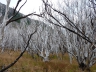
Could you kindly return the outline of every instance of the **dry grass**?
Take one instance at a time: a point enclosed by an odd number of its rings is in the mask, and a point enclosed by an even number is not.
[[[59,57],[58,59],[56,55],[50,55],[50,61],[48,62],[42,62],[42,59],[39,57],[35,55],[35,59],[32,58],[31,55],[30,55],[26,52],[14,66],[7,70],[9,71],[6,72],[82,72],[78,67],[78,65],[75,59],[73,60],[73,64],[70,64],[68,54],[66,54],[63,56],[59,55]],[[6,66],[12,62],[17,58],[15,57],[18,57],[20,53],[19,51],[15,52],[13,51],[7,52],[9,51],[5,51],[5,52],[0,54],[0,69],[2,66]],[[96,72],[96,65],[95,65],[91,68],[92,72]]]

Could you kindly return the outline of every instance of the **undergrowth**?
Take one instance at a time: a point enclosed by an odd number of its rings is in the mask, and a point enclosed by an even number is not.
[[[41,58],[36,55],[34,56],[37,57],[33,59],[31,55],[29,55],[26,51],[24,54],[16,64],[7,70],[7,72],[82,72],[79,68],[77,63],[75,59],[74,58],[72,64],[70,64],[68,54],[64,54],[62,57],[60,53],[59,57],[56,55],[52,55],[52,53],[49,57],[50,61],[48,62],[43,62]],[[16,58],[17,57],[19,56],[20,52],[19,51],[13,52],[15,51],[5,51],[4,53],[0,53],[0,68],[1,70],[3,66],[4,67],[13,62]],[[96,72],[96,65],[94,65],[91,69],[92,72]]]

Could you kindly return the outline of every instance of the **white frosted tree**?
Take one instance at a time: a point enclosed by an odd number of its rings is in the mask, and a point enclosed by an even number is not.
[[[86,70],[86,68],[89,72],[90,71],[90,67],[96,63],[96,62],[95,58],[96,60],[95,47],[96,49],[95,42],[95,38],[96,40],[95,33],[95,29],[94,27],[96,26],[95,22],[94,18],[95,20],[95,16],[94,9],[95,11],[94,4],[92,8],[92,4],[91,2],[93,1],[85,0],[64,0],[58,1],[59,5],[58,3],[59,6],[57,6],[53,3],[51,2],[50,4],[49,0],[42,0],[43,4],[44,4],[43,7],[43,14],[44,12],[43,18],[45,18],[48,22],[61,28],[64,28],[65,33],[66,37],[67,51],[69,55],[70,59],[71,64],[72,63],[72,59],[73,55],[75,57],[77,61],[79,66],[82,70]],[[93,4],[95,3],[94,1]]]
[[[61,43],[60,45],[60,38],[62,41],[62,37],[61,39],[59,33],[61,32],[63,36],[63,34],[60,29],[58,32],[58,30],[54,28],[53,30],[52,27],[49,26],[42,22],[38,22],[38,29],[37,27],[38,30],[33,36],[31,39],[30,45],[29,46],[28,51],[31,55],[32,52],[32,55],[34,51],[34,53],[38,53],[40,57],[41,56],[43,59],[43,61],[49,61],[49,58],[48,58],[51,52],[52,54],[52,52],[58,55],[59,50],[58,52],[59,48],[60,46],[63,50],[62,46],[63,48],[62,44],[63,45],[63,43],[61,40],[62,45]],[[28,28],[32,26],[31,25],[27,28],[30,29],[29,31],[29,33],[31,29],[32,32],[31,28]],[[35,23],[34,25],[36,25]]]
[[[22,28],[26,26],[24,25],[23,24],[25,24],[24,21],[20,29],[20,24],[18,27],[17,23],[16,23],[15,22],[18,20],[22,19],[34,14],[34,13],[29,14],[24,16],[23,15],[20,17],[14,19],[14,16],[15,18],[17,14],[18,15],[21,8],[22,8],[27,1],[27,0],[25,2],[19,9],[18,11],[16,11],[18,6],[21,1],[22,0],[18,0],[15,8],[13,11],[13,13],[11,17],[9,19],[8,17],[9,13],[8,15],[9,9],[9,5],[11,1],[12,0],[6,0],[7,3],[5,12],[2,23],[0,25],[0,42],[2,50],[3,53],[5,47],[10,47],[8,48],[13,47],[15,47],[12,49],[15,49],[19,47],[17,46],[23,47],[23,49],[19,56],[15,59],[17,60],[15,60],[10,64],[4,68],[0,70],[0,72],[3,72],[15,64],[22,56],[28,47],[30,42],[30,40],[33,34],[36,33],[37,29],[38,28],[33,28],[35,29],[31,34],[30,32],[29,37],[27,36],[28,37],[26,42],[24,46],[24,40],[22,36],[23,30],[24,29],[26,28]],[[15,24],[13,25],[12,23],[13,21]],[[20,22],[22,23],[22,21]]]
[[[8,18],[8,14],[10,2],[12,0],[6,0],[6,4],[7,2],[5,13],[3,21],[0,25],[0,29],[1,37],[0,35],[1,38],[0,39],[2,39],[2,48],[3,46],[2,51],[3,53],[5,40],[4,38],[4,31],[6,24],[9,19]]]

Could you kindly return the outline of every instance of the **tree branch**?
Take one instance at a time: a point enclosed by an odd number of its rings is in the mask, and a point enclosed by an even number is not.
[[[35,11],[34,13],[31,13],[27,15],[21,17],[11,20],[7,21],[6,26],[10,23],[18,20],[23,19],[31,15],[34,15]]]
[[[31,34],[30,35],[25,48],[23,52],[21,52],[21,54],[16,58],[14,62],[4,68],[5,69],[0,70],[0,72],[3,72],[14,65],[23,55],[29,45],[30,40],[33,34],[35,34],[37,31],[37,27],[36,30]]]
[[[53,24],[61,27],[62,27],[75,34],[76,34],[85,40],[86,40],[90,43],[92,44],[92,42],[89,38],[89,37],[86,36],[83,32],[78,29],[80,28],[77,28],[75,24],[73,24],[75,23],[71,21],[66,15],[66,14],[63,13],[58,10],[54,9],[53,7],[43,0],[42,0],[45,6],[45,10],[48,15],[53,18],[56,22],[60,24],[61,25]],[[80,34],[66,27],[61,23],[59,23],[61,22],[57,20],[53,15],[48,12],[46,8],[48,7],[49,8],[50,6],[50,10],[51,9],[59,14],[64,16],[66,21],[67,21],[68,25],[69,24],[79,32],[80,32]],[[51,20],[51,22],[52,22],[52,21]]]

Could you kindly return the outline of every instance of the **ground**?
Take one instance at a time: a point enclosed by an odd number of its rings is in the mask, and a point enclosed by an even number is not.
[[[74,58],[72,64],[70,64],[69,58],[67,52],[66,54],[62,56],[63,55],[59,55],[59,57],[58,57],[55,55],[50,55],[49,59],[51,60],[48,62],[43,62],[41,58],[36,55],[35,56],[34,60],[31,55],[29,55],[26,51],[24,54],[16,64],[10,68],[9,68],[7,72],[82,72],[79,68],[77,63],[75,59]],[[0,69],[5,66],[6,66],[12,62],[17,58],[15,57],[18,57],[20,53],[20,51],[14,51],[16,52],[12,51],[6,50],[8,51],[3,52],[5,53],[0,53]],[[96,72],[96,65],[94,65],[91,69],[92,72]]]

